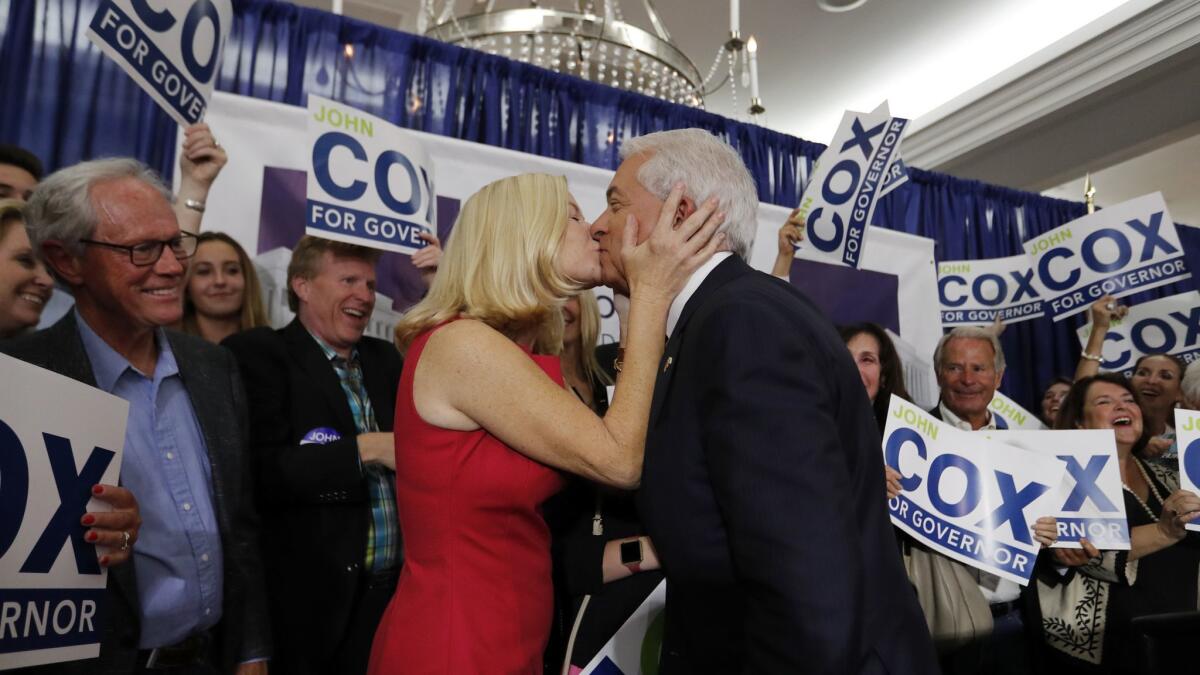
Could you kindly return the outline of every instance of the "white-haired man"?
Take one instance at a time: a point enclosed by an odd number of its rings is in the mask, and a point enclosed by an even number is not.
[[[928,632],[903,569],[879,490],[883,469],[877,426],[856,368],[837,333],[811,302],[787,283],[751,269],[746,263],[756,228],[757,192],[748,172],[733,148],[706,132],[694,129],[655,133],[625,142],[622,162],[608,187],[608,207],[593,226],[606,282],[619,292],[628,289],[619,253],[625,227],[639,227],[638,241],[646,237],[673,185],[686,186],[678,216],[685,219],[701,203],[714,198],[724,213],[727,249],[698,270],[671,306],[667,324],[669,338],[655,391],[638,507],[669,581],[661,671],[665,675],[709,673],[931,673],[937,668]]]
[[[183,675],[220,672],[265,673],[268,641],[257,523],[250,496],[245,395],[231,354],[198,338],[163,329],[181,320],[185,263],[197,248],[194,236],[181,232],[168,190],[148,168],[132,159],[108,159],[80,163],[51,174],[34,191],[25,212],[31,245],[75,297],[75,308],[50,328],[2,345],[4,352],[126,399],[130,403],[120,482],[137,496],[143,520],[132,564],[113,570],[109,577],[107,618],[98,659],[50,666],[38,673],[138,673],[162,668]]]

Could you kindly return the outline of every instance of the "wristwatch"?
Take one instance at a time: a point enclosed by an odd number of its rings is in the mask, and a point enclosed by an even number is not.
[[[635,574],[641,571],[640,565],[643,561],[643,552],[641,538],[639,538],[620,543],[620,562]]]

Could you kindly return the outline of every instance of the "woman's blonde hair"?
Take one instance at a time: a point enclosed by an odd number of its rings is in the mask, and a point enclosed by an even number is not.
[[[226,244],[233,248],[237,255],[244,279],[243,300],[239,316],[239,330],[244,331],[253,328],[270,325],[262,295],[262,290],[255,267],[244,248],[230,236],[222,232],[211,231],[198,234],[197,250],[207,242],[218,242]],[[195,266],[194,262],[188,266],[185,280],[184,309],[181,327],[184,332],[195,335],[200,334],[196,316],[197,310],[192,298],[189,288]]]
[[[580,285],[560,272],[555,263],[569,219],[569,194],[565,177],[542,174],[523,174],[495,181],[479,190],[465,202],[446,244],[437,274],[425,298],[407,312],[395,329],[396,344],[403,352],[419,334],[442,322],[461,316],[481,321],[511,338],[534,329],[537,335],[535,342],[540,349],[556,353],[554,346],[561,346],[562,322],[558,310],[565,298],[580,291]]]
[[[607,386],[613,384],[613,380],[605,370],[601,368],[596,356],[601,320],[599,306],[594,291],[585,291],[578,294],[579,304],[579,312],[578,319],[580,331],[582,368],[584,377],[590,382],[600,381]]]

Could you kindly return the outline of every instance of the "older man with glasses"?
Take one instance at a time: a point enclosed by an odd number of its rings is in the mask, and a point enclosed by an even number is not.
[[[137,672],[160,669],[174,673],[265,672],[268,643],[257,527],[249,486],[246,408],[243,389],[232,356],[224,349],[164,328],[180,320],[186,261],[196,250],[196,238],[180,230],[169,192],[154,173],[133,159],[109,159],[81,163],[52,174],[36,188],[25,210],[31,246],[75,296],[75,309],[47,330],[0,345],[3,352],[129,400],[130,404],[120,481],[139,499],[143,521],[131,566],[116,568],[109,577],[108,619],[98,660],[52,666],[53,672]]]

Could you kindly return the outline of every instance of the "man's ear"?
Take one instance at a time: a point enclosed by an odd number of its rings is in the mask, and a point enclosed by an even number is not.
[[[677,226],[693,214],[696,210],[696,206],[695,201],[690,197],[685,195],[681,197],[673,222],[673,226]]]
[[[83,285],[82,260],[68,251],[61,241],[55,240],[49,240],[42,243],[42,256],[47,265],[63,282],[72,287]]]
[[[289,279],[290,288],[300,301],[304,302],[308,302],[309,296],[309,280],[302,276],[297,275]]]

